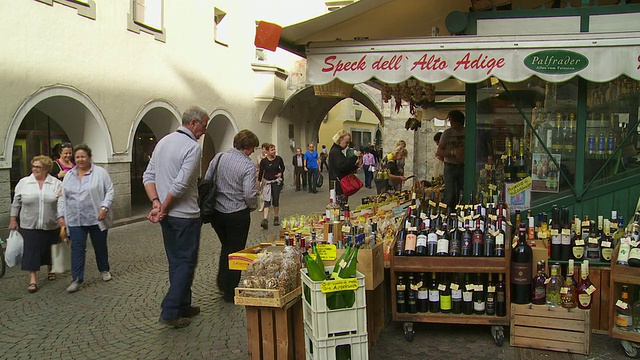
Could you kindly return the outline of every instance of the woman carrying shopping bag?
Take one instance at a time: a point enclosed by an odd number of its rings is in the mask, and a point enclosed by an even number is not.
[[[20,180],[15,189],[15,194],[11,209],[9,229],[19,231],[24,240],[24,248],[22,260],[22,270],[28,271],[30,275],[27,291],[33,293],[38,290],[37,273],[42,265],[47,265],[49,271],[48,280],[56,280],[56,275],[51,270],[51,245],[59,241],[60,226],[62,222],[57,211],[58,203],[58,195],[61,189],[61,181],[48,174],[53,164],[51,158],[40,155],[33,158],[31,162],[32,174]]]

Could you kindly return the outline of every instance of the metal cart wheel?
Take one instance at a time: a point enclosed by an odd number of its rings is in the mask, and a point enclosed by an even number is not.
[[[621,340],[621,344],[623,347],[627,356],[631,358],[637,359],[640,358],[640,351],[639,353],[638,349],[640,346],[632,342],[630,342],[626,340]]]
[[[495,344],[500,347],[502,347],[504,342],[504,330],[503,326],[492,326],[491,328],[491,332],[494,339]]]
[[[403,332],[407,341],[410,342],[412,342],[413,338],[414,338],[415,332],[413,328],[413,323],[411,322],[405,322],[403,325]]]

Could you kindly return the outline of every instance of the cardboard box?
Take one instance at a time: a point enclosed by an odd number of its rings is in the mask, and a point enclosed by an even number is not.
[[[373,249],[360,249],[358,252],[357,271],[361,273],[365,276],[365,290],[374,290],[384,281],[384,266],[383,243],[379,241]],[[331,261],[325,260],[324,262],[325,266],[335,266],[335,260]],[[345,249],[337,249],[337,259],[344,253]]]
[[[532,247],[533,253],[532,279],[537,275],[537,271],[536,264],[542,260],[547,264],[548,256],[548,249],[541,240],[536,240],[536,246]],[[545,270],[546,274],[550,274],[550,271]]]

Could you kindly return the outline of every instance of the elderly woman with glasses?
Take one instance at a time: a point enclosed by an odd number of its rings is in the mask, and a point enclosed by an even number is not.
[[[47,265],[49,272],[48,280],[56,280],[56,275],[51,272],[51,245],[59,241],[61,220],[59,218],[57,209],[58,203],[58,195],[61,189],[61,181],[48,174],[52,167],[52,160],[46,156],[40,155],[32,158],[32,174],[21,179],[16,186],[14,198],[11,209],[9,229],[19,231],[24,240],[22,264],[22,270],[29,271],[30,275],[29,284],[27,290],[31,293],[38,291],[37,274],[42,265]]]

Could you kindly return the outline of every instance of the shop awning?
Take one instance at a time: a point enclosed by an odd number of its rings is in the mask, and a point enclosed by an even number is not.
[[[519,82],[534,76],[552,82],[562,82],[578,76],[593,82],[606,82],[623,75],[640,81],[640,33],[595,34],[591,33],[566,35],[520,36],[474,36],[407,38],[403,39],[323,42],[308,43],[306,51],[307,63],[307,82],[312,85],[325,84],[337,78],[346,83],[355,84],[374,79],[387,83],[397,83],[413,78],[429,83],[437,83],[451,77],[467,83],[478,83],[492,76],[507,82]]]

